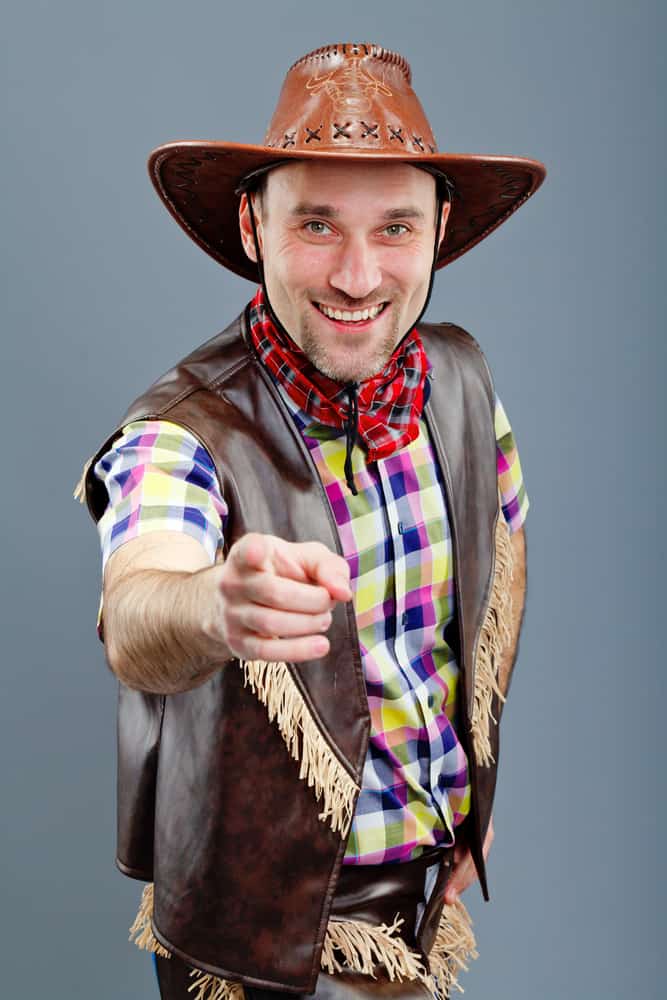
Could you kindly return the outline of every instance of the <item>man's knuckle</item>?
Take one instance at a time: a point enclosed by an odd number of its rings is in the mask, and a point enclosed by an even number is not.
[[[244,542],[247,536],[244,535],[233,543],[230,548],[229,553],[228,561],[231,561],[242,558]]]
[[[263,585],[263,595],[269,606],[274,607],[278,606],[280,599],[280,584],[278,579],[272,576],[267,578]]]
[[[246,626],[249,630],[262,636],[268,636],[272,635],[275,628],[275,616],[271,609],[256,606],[250,608],[245,617],[245,622]]]
[[[226,641],[229,648],[236,652],[243,646],[243,634],[240,629],[233,627],[229,627],[226,631]]]
[[[247,551],[249,546],[260,537],[258,533],[254,532],[248,532],[235,542],[232,550],[235,551],[237,559],[242,565],[245,565]]]
[[[259,635],[252,634],[247,636],[245,643],[246,649],[249,649],[248,656],[254,659],[270,659],[269,640]]]

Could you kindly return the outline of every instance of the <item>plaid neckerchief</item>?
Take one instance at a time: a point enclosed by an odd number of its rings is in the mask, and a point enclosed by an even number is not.
[[[266,306],[263,287],[260,286],[249,307],[250,333],[258,356],[296,404],[318,423],[346,430],[348,435],[346,474],[349,487],[356,494],[351,474],[350,452],[358,434],[367,448],[368,462],[386,457],[417,438],[419,431],[418,421],[423,410],[426,375],[431,368],[416,326],[401,342],[380,372],[362,382],[343,385],[325,375],[314,366],[296,343],[273,323]]]

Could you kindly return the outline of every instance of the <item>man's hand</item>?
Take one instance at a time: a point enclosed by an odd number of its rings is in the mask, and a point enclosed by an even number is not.
[[[222,643],[238,658],[298,662],[325,655],[330,643],[324,634],[332,623],[331,611],[337,601],[352,600],[349,570],[346,560],[319,542],[291,543],[271,535],[248,533],[233,545],[224,563],[208,570],[214,590],[214,597],[210,603],[206,630],[209,638]]]
[[[224,562],[212,565],[201,543],[179,532],[160,531],[133,539],[120,546],[107,561],[104,584],[104,646],[111,669],[125,685],[140,690],[168,694],[186,691],[203,683],[227,661],[236,658],[299,662],[325,655],[330,645],[324,633],[331,625],[331,611],[337,601],[351,600],[349,569],[345,559],[317,542],[289,543],[270,535],[249,532],[232,546]]]
[[[463,843],[456,841],[454,847],[454,865],[445,890],[444,899],[446,904],[452,905],[461,893],[465,891],[476,878],[476,871],[470,849]],[[494,838],[493,819],[491,816],[483,846],[483,855],[486,862]]]

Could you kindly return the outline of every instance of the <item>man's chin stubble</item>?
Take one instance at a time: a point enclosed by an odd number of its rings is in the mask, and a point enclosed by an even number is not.
[[[304,324],[301,348],[308,358],[324,375],[343,384],[351,381],[362,382],[380,372],[384,368],[400,338],[397,329],[392,329],[385,339],[381,341],[371,357],[366,360],[361,352],[350,351],[350,355],[344,362],[338,361],[325,350],[314,335],[310,325]],[[351,333],[350,338],[355,336]]]

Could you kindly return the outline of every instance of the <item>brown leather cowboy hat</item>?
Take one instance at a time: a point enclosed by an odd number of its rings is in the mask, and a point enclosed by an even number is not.
[[[411,68],[403,56],[372,43],[343,43],[321,47],[297,60],[289,69],[263,145],[247,145],[217,141],[182,141],[165,144],[152,151],[147,164],[152,182],[171,214],[199,246],[230,270],[254,282],[260,278],[257,265],[246,257],[239,234],[238,209],[243,179],[277,165],[296,160],[404,161],[443,175],[452,206],[446,232],[435,267],[441,267],[456,259],[493,231],[536,191],[547,173],[542,162],[520,157],[438,153],[432,130],[411,85]]]

